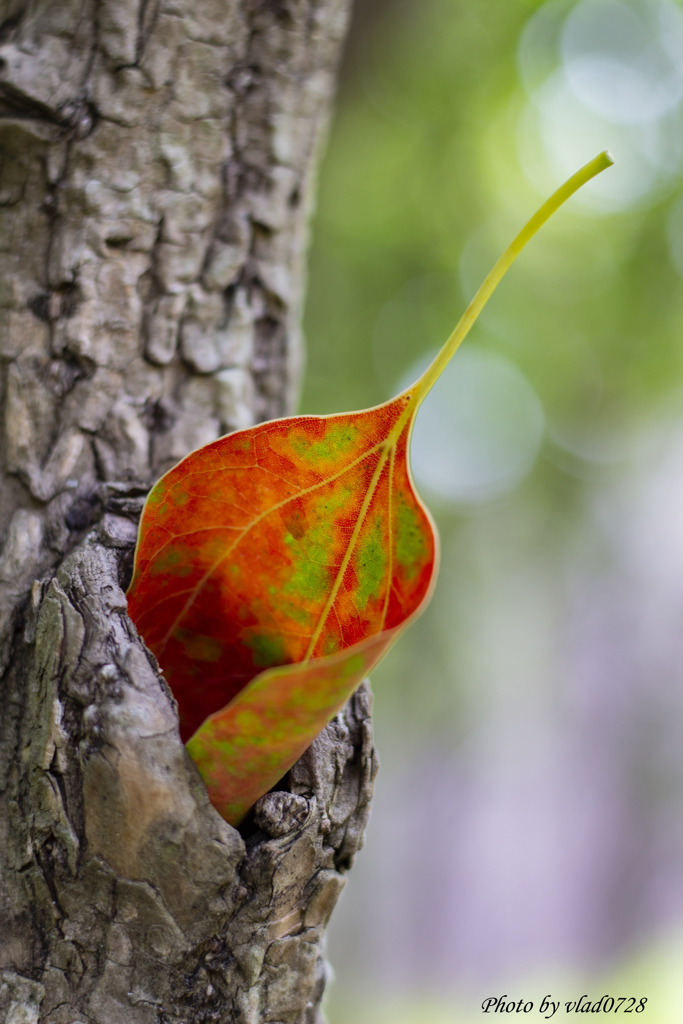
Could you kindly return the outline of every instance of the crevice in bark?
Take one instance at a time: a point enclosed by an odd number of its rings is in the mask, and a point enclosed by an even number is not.
[[[130,545],[129,520],[105,511],[101,520],[51,580],[36,588],[26,623],[29,640],[18,647],[15,668],[26,687],[23,713],[14,719],[28,769],[22,778],[9,779],[8,794],[19,812],[5,843],[9,861],[28,860],[22,866],[37,905],[33,928],[40,937],[39,949],[31,942],[12,966],[45,988],[44,1021],[77,1020],[59,1014],[59,1007],[83,1010],[101,1024],[122,1020],[125,992],[137,992],[132,1020],[192,1024],[209,1021],[316,1021],[324,974],[320,945],[323,930],[362,837],[376,765],[369,729],[369,695],[363,687],[289,774],[289,791],[271,791],[256,806],[247,843],[215,813],[178,737],[176,713],[151,656],[145,650],[125,614],[125,601],[116,584],[117,563]],[[71,980],[62,970],[64,945],[103,951]],[[35,730],[35,712],[47,702],[51,715]],[[134,504],[140,497],[118,493],[116,500]],[[2,890],[18,901],[15,881]],[[67,740],[78,754],[68,757]]]
[[[138,66],[143,58],[146,46],[153,33],[159,14],[161,4],[161,0],[140,0],[137,23],[137,36],[135,46],[135,66]]]

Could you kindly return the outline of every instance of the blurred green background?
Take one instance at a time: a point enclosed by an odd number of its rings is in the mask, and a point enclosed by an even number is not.
[[[535,1001],[532,1020],[544,995],[563,1001],[601,994],[645,996],[647,1024],[679,1024],[683,1019],[683,342],[683,7],[672,0],[358,0],[320,187],[310,264],[306,329],[309,359],[300,409],[313,414],[373,406],[409,383],[448,334],[489,267],[542,200],[595,153],[608,147],[617,163],[570,201],[524,252],[420,414],[412,451],[416,481],[438,522],[443,547],[440,579],[431,607],[374,674],[375,730],[382,764],[368,835],[330,928],[328,953],[337,974],[326,1003],[330,1024],[441,1024],[482,1020],[481,1001],[490,995]],[[552,1019],[575,1019],[562,1008]]]

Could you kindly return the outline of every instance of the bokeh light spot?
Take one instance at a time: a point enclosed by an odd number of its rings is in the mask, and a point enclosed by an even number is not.
[[[460,505],[478,505],[502,498],[518,486],[533,467],[543,435],[544,417],[540,401],[523,374],[512,362],[498,354],[469,347],[459,352],[436,385],[419,412],[412,439],[412,462],[417,486],[441,498]],[[402,383],[405,388],[424,369],[424,360],[415,365]]]

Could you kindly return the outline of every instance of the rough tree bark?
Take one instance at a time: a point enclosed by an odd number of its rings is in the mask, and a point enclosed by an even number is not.
[[[142,498],[153,480],[189,450],[229,430],[288,411],[296,385],[306,223],[319,138],[325,125],[349,2],[343,0],[0,0],[0,430],[0,1020],[9,1024],[185,1024],[319,1021],[323,976],[322,932],[362,837],[375,767],[367,691],[362,688],[291,772],[281,791],[264,796],[241,835],[217,815],[180,741],[172,697],[126,615],[125,588]]]

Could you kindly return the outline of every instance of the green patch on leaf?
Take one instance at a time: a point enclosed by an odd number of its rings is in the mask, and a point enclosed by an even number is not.
[[[161,551],[149,567],[149,574],[153,577],[171,574],[176,577],[186,577],[191,575],[195,570],[191,562],[187,557],[187,552],[181,548],[169,546]]]
[[[195,661],[213,663],[218,662],[223,654],[223,646],[221,642],[213,637],[201,635],[189,630],[176,629],[174,633],[175,639],[182,644],[187,657]]]
[[[381,518],[377,517],[372,527],[360,540],[354,561],[354,565],[359,583],[355,595],[355,603],[360,611],[364,611],[371,597],[381,597],[387,569],[388,560],[387,555],[386,542],[383,531]]]
[[[305,436],[292,436],[289,441],[293,452],[300,458],[315,464],[319,462],[344,456],[356,444],[358,431],[354,426],[348,423],[329,423],[327,427],[324,437],[319,440],[312,442]]]
[[[397,508],[396,527],[396,555],[398,563],[403,569],[408,579],[414,578],[426,552],[425,540],[420,521],[415,508],[401,501]]]
[[[246,645],[252,650],[253,664],[261,669],[283,664],[286,659],[283,638],[277,635],[265,633],[261,634],[256,633],[249,636],[245,639]]]

